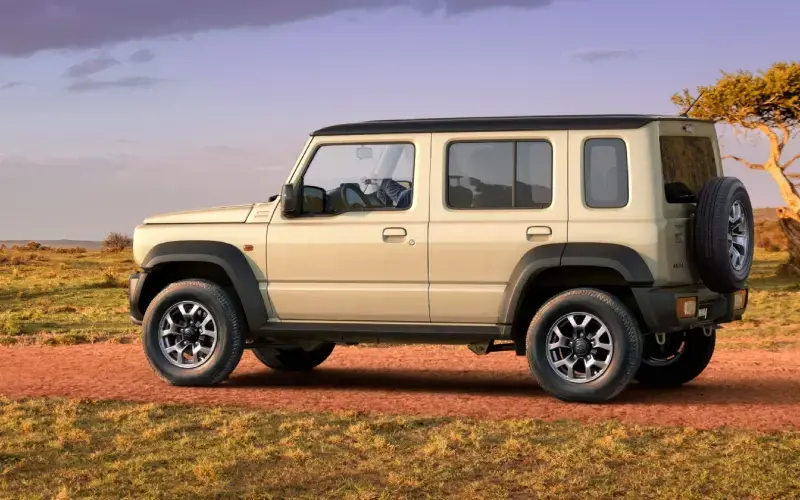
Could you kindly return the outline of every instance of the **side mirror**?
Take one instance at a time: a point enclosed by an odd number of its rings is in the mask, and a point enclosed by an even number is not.
[[[296,190],[293,184],[287,184],[283,186],[281,193],[282,212],[285,216],[289,217],[297,215],[300,210],[300,203],[296,196]]]
[[[301,211],[305,214],[322,214],[325,212],[327,192],[324,189],[316,186],[302,186],[302,204]]]

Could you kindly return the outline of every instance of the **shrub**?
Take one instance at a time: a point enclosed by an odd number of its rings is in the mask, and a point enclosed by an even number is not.
[[[17,266],[22,265],[26,263],[30,260],[28,257],[21,255],[14,255],[10,260],[10,261],[12,265]]]
[[[103,243],[103,250],[110,252],[120,252],[132,246],[132,238],[126,235],[119,233],[113,232],[108,234]]]
[[[87,252],[86,248],[80,247],[64,247],[62,248],[56,248],[53,250],[55,253],[66,254],[81,254]]]

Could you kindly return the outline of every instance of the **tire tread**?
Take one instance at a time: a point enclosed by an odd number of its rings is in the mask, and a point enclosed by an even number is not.
[[[741,287],[744,280],[736,277],[730,265],[727,249],[728,200],[740,190],[743,194],[744,208],[750,234],[750,245],[747,265],[752,266],[752,249],[754,244],[752,208],[748,194],[741,181],[735,177],[715,177],[706,182],[699,193],[696,209],[694,226],[693,249],[696,271],[703,282],[710,290],[720,293],[730,293]],[[730,195],[724,196],[727,191]]]

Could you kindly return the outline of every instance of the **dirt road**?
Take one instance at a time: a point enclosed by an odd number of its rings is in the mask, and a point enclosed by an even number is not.
[[[676,390],[651,390],[632,386],[610,405],[564,404],[542,392],[529,374],[525,359],[506,352],[479,357],[462,347],[337,348],[327,362],[310,374],[277,373],[261,365],[250,352],[245,352],[243,360],[228,382],[216,388],[173,388],[152,374],[139,345],[87,345],[65,347],[0,347],[0,395],[11,397],[52,396],[218,405],[230,404],[289,410],[349,410],[391,413],[488,418],[523,418],[600,420],[617,419],[634,423],[662,425],[685,425],[703,428],[721,426],[768,429],[800,429],[800,351],[719,351],[705,373],[691,384]]]

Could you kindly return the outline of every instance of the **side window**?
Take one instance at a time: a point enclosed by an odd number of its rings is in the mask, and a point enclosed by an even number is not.
[[[552,202],[553,153],[551,143],[541,140],[526,141],[472,142],[459,142],[451,144],[448,149],[447,172],[448,180],[447,205],[451,208],[462,209],[513,208],[548,208]]]
[[[546,141],[517,142],[517,155],[516,172],[515,207],[526,208],[548,208],[552,202],[553,152],[552,145]]]
[[[590,208],[620,208],[626,206],[629,200],[628,177],[628,163],[626,146],[623,140],[616,138],[596,138],[587,140],[584,144],[583,161],[583,179],[585,202]]]
[[[413,187],[415,148],[413,144],[405,143],[373,143],[369,144],[333,144],[320,146],[315,152],[303,175],[304,200],[313,192],[314,209],[308,208],[304,202],[303,213],[340,213],[350,211],[358,211],[384,209],[408,209],[413,199]]]

